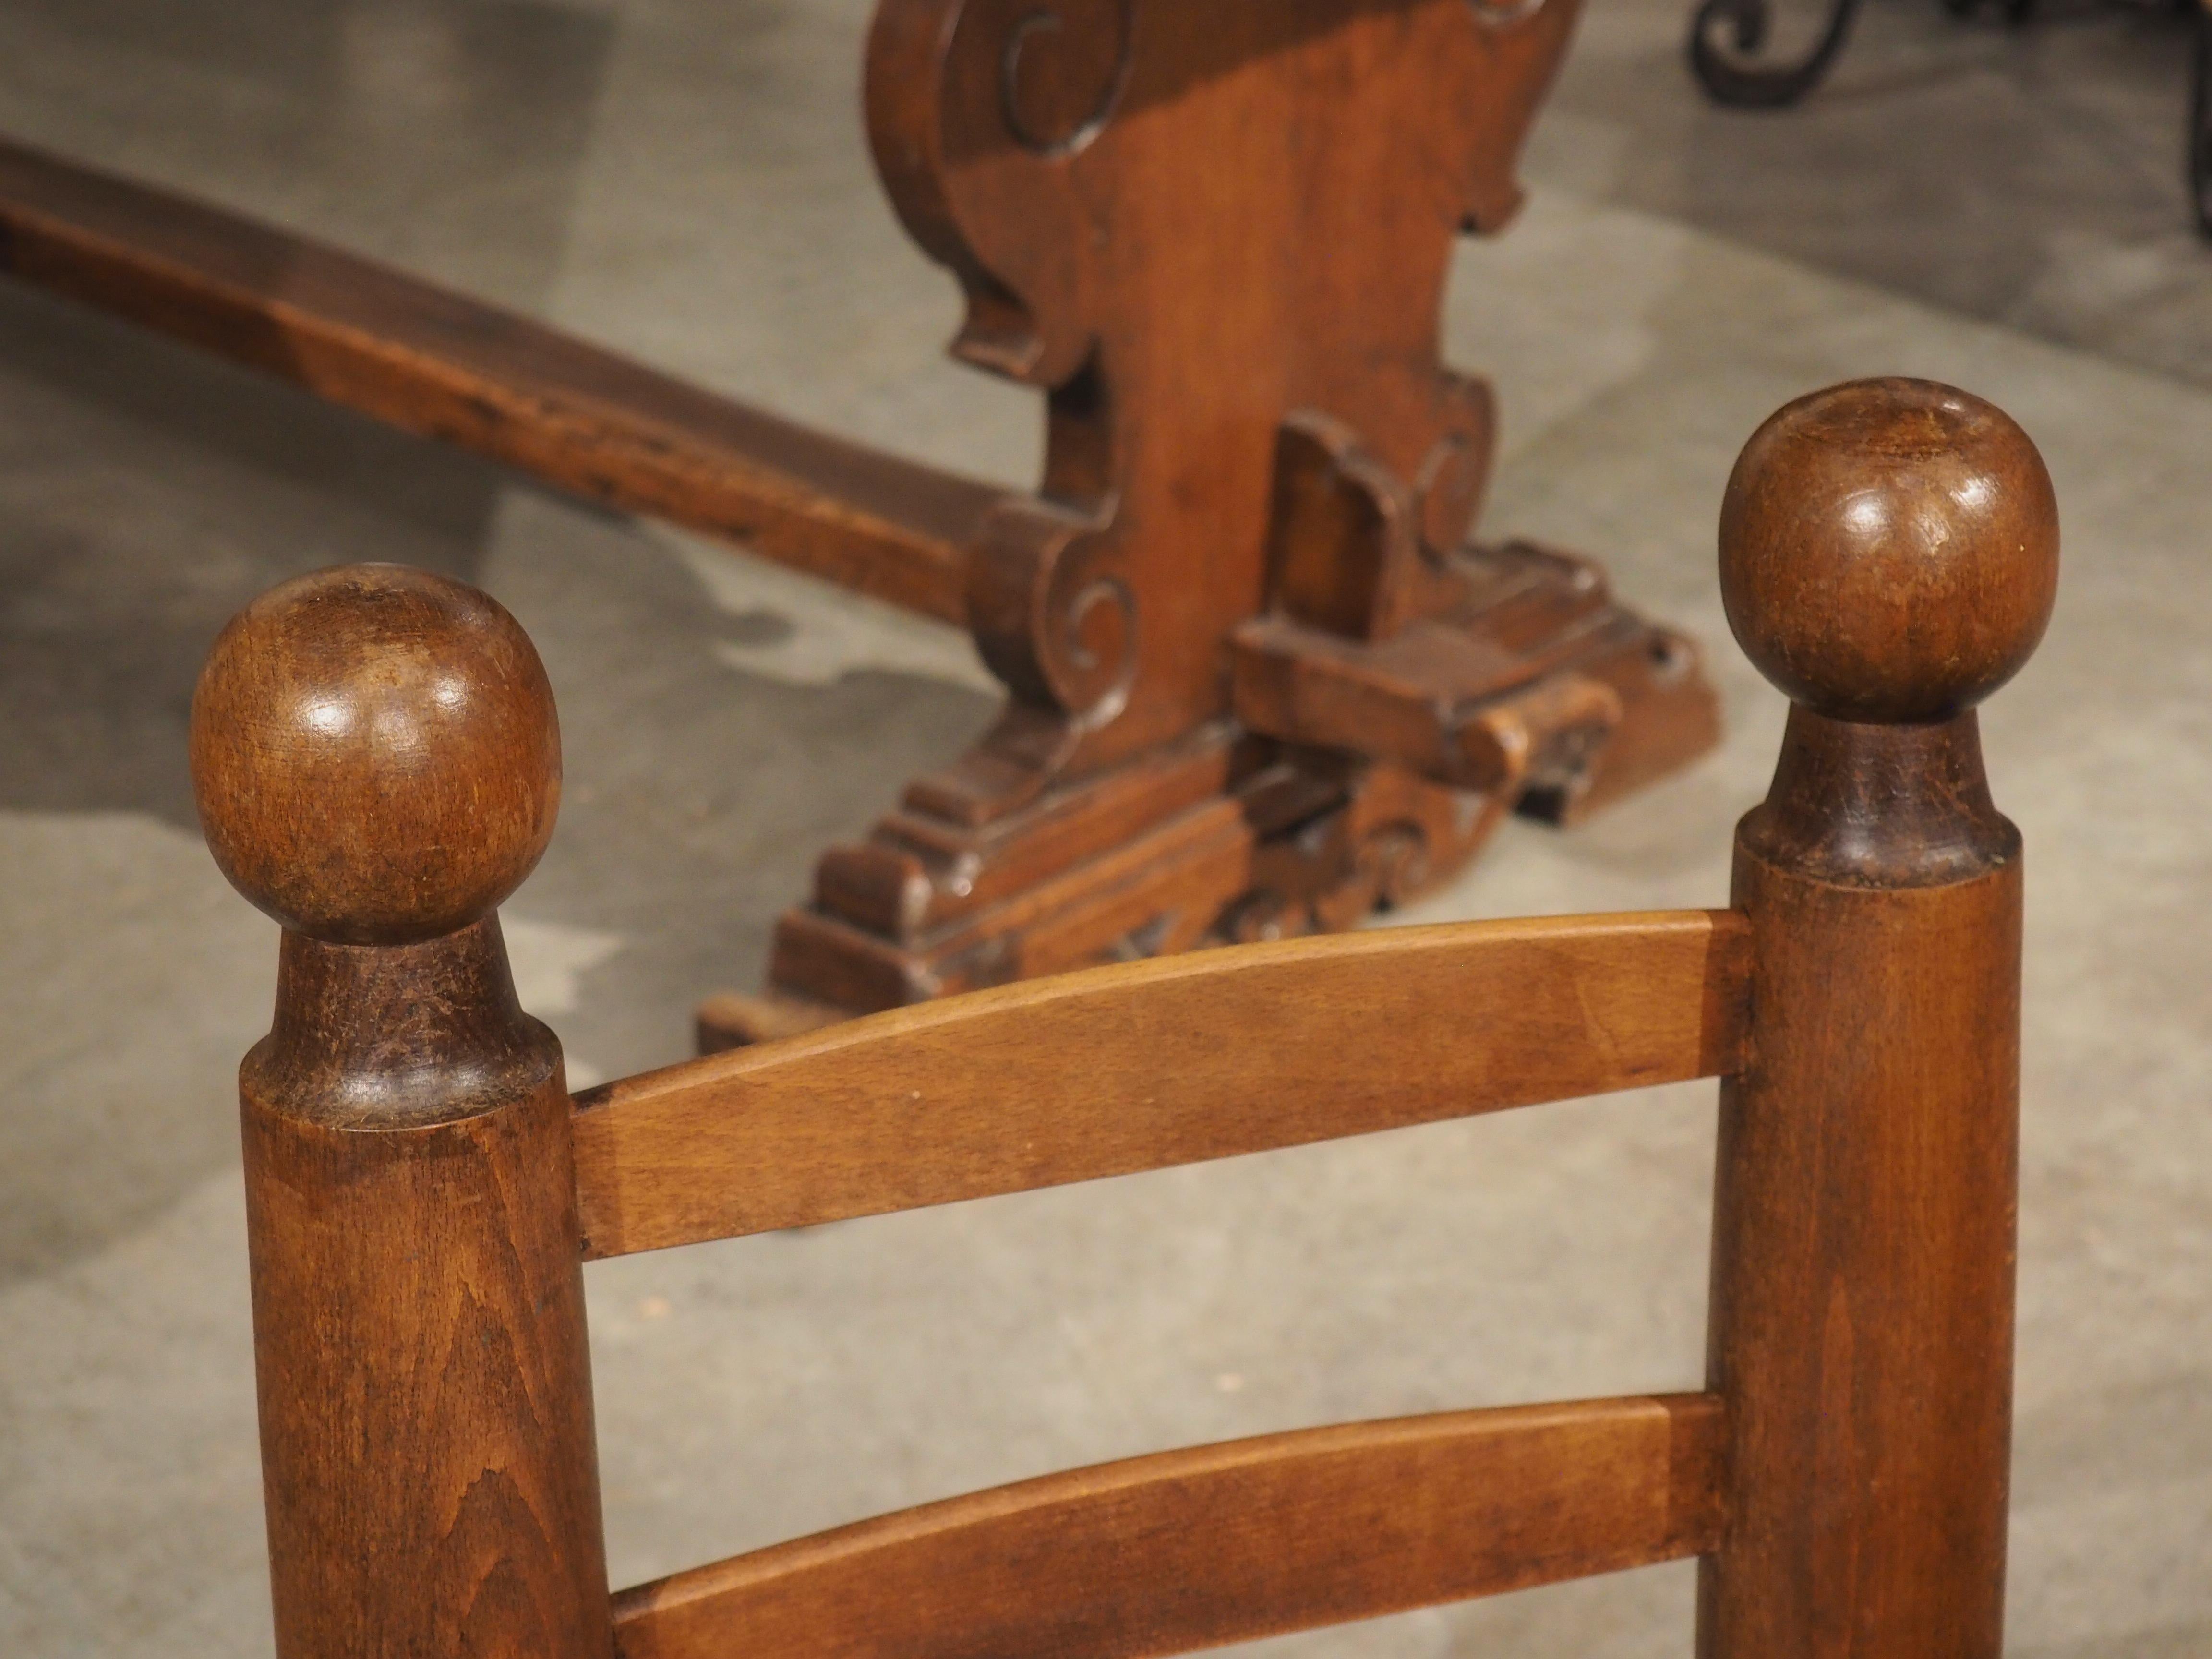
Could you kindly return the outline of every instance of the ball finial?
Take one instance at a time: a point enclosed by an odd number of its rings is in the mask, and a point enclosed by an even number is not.
[[[200,819],[217,865],[246,897],[288,927],[336,945],[397,945],[439,938],[483,917],[514,890],[538,861],[553,830],[560,788],[559,732],[550,684],[534,647],[515,619],[488,596],[448,578],[398,565],[361,564],[323,570],[275,586],[234,618],[216,640],[198,683],[191,711],[191,760]]]
[[[1873,725],[1938,721],[1972,707],[2008,681],[2026,662],[2044,634],[2056,596],[2059,544],[2057,507],[2049,476],[2032,441],[2009,416],[1985,401],[1946,385],[1905,378],[1849,381],[1791,402],[1768,419],[1747,444],[1728,483],[1720,526],[1721,586],[1729,621],[1744,651],[1771,682],[1800,704],[1831,718]]]

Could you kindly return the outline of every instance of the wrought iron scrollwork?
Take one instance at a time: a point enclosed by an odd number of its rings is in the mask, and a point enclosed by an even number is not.
[[[1771,0],[1703,0],[1693,17],[1687,45],[1692,71],[1707,93],[1717,103],[1740,107],[1783,107],[1799,101],[1825,78],[1846,43],[1860,0],[1835,0],[1820,36],[1809,54],[1796,63],[1761,64],[1753,60],[1768,43],[1772,21]]]
[[[1115,503],[1111,495],[1092,511],[1046,501],[1009,499],[988,514],[974,544],[969,595],[969,620],[981,656],[1021,703],[1054,712],[1077,731],[1103,726],[1123,709],[1137,670],[1139,634],[1137,598],[1124,574],[1115,567],[1113,544],[1106,533],[1114,520]]]
[[[2188,168],[2191,198],[2198,229],[2205,235],[2212,238],[2212,3],[2197,7],[2194,61],[2194,72],[2190,114]]]
[[[1759,64],[1753,60],[1768,44],[1772,21],[1772,0],[1701,0],[1691,25],[1686,50],[1692,74],[1716,103],[1741,107],[1782,107],[1798,102],[1826,77],[1844,46],[1861,0],[1834,0],[1826,24],[1810,52],[1796,63]],[[2192,50],[2193,77],[2188,118],[2186,171],[2193,216],[2200,234],[2212,240],[2212,0],[2182,0],[2196,15]],[[2017,26],[2029,20],[2036,0],[1996,0],[2008,21]],[[1942,0],[1954,16],[1966,17],[1979,9],[1984,0]]]

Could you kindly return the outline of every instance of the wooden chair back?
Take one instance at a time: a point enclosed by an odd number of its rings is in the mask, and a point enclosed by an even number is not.
[[[192,763],[208,841],[227,875],[284,927],[275,1024],[241,1071],[259,1397],[278,1653],[285,1659],[528,1653],[542,1659],[1137,1659],[1692,1555],[1702,1557],[1699,1651],[1716,1659],[1995,1659],[1999,1651],[2008,1460],[2021,893],[2020,840],[1987,792],[1973,706],[2019,670],[2040,637],[2056,592],[2056,506],[2033,446],[2002,412],[1950,387],[1899,380],[1852,383],[1790,404],[1751,439],[1722,510],[1720,580],[1737,638],[1794,705],[1771,794],[1739,827],[1729,908],[1430,927],[1260,945],[1078,973],[900,1010],[568,1095],[555,1036],[518,1007],[495,912],[546,846],[559,794],[558,727],[545,674],[520,626],[479,592],[400,567],[351,566],[286,583],[242,612],[216,644],[193,706]],[[1142,1457],[933,1504],[608,1593],[580,1275],[588,1259],[1006,1193],[1644,1085],[1722,1078],[1709,1369],[1703,1390],[1334,1425]]]

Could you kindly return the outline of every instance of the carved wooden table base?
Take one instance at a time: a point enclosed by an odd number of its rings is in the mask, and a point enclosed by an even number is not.
[[[464,445],[584,494],[732,538],[751,550],[969,629],[1009,696],[997,725],[955,766],[918,780],[867,842],[823,857],[812,902],[779,927],[767,1000],[714,999],[702,1017],[709,1045],[1088,962],[1349,925],[1456,870],[1510,805],[1564,823],[1709,747],[1718,727],[1693,647],[1615,604],[1595,564],[1520,543],[1469,550],[1495,447],[1492,390],[1439,360],[1441,300],[1456,236],[1501,228],[1520,201],[1513,161],[1566,46],[1575,0],[881,0],[868,46],[866,117],[877,164],[901,219],[967,295],[957,356],[1043,392],[1049,442],[1039,490],[1008,493],[808,432],[391,270],[33,152],[0,144],[0,267],[246,362],[415,432]]]
[[[1235,639],[1237,715],[994,817],[1002,779],[988,749],[908,787],[903,804],[862,845],[831,849],[819,865],[813,902],[781,918],[774,943],[768,995],[712,997],[699,1010],[699,1042],[708,1051],[807,1030],[840,1018],[1091,963],[1344,928],[1444,882],[1472,857],[1508,809],[1563,824],[1705,751],[1719,737],[1717,710],[1691,642],[1613,604],[1597,566],[1524,544],[1470,550],[1458,560],[1478,598],[1465,611],[1402,630],[1382,649],[1364,649],[1271,616],[1244,624]]]

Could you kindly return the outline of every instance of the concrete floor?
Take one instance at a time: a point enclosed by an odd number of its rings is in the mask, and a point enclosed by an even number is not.
[[[1458,886],[1406,920],[1721,901],[1731,822],[1764,789],[1782,708],[1729,644],[1712,582],[1711,522],[1735,449],[1770,408],[1825,380],[1882,371],[1949,378],[2006,404],[2044,446],[2065,509],[2065,585],[2048,643],[1986,717],[1992,775],[2032,850],[2012,1652],[2029,1659],[2172,1659],[2212,1653],[2212,255],[2190,239],[2178,176],[2183,35],[2154,14],[2082,14],[2023,33],[1948,22],[1929,0],[1875,4],[1834,84],[1799,112],[1746,117],[1705,109],[1686,81],[1675,3],[1599,0],[1530,157],[1531,208],[1506,237],[1465,250],[1449,304],[1450,355],[1498,380],[1507,439],[1488,523],[1603,552],[1626,595],[1706,640],[1731,719],[1727,746],[1703,766],[1569,836],[1515,824]],[[268,1650],[232,1082],[236,1057],[264,1029],[276,938],[214,873],[193,829],[181,738],[196,665],[222,618],[268,582],[341,557],[403,558],[484,584],[532,630],[562,698],[570,789],[552,853],[507,913],[527,1004],[562,1030],[578,1075],[612,1075],[677,1058],[697,994],[757,980],[767,930],[826,839],[862,832],[902,775],[957,752],[993,705],[963,639],[655,527],[586,508],[12,287],[0,289],[0,1650],[14,1656],[252,1655]],[[1712,1091],[1700,1085],[594,1267],[589,1276],[613,1571],[622,1583],[904,1503],[1133,1450],[1346,1417],[1695,1383],[1700,1370]],[[0,0],[0,129],[263,213],[531,309],[702,380],[909,453],[1017,482],[1036,465],[1033,400],[941,360],[956,301],[881,209],[852,107],[865,0]],[[1503,1651],[1592,1659],[1687,1653],[1689,1571],[1676,1566],[1274,1644],[1386,1659]]]

